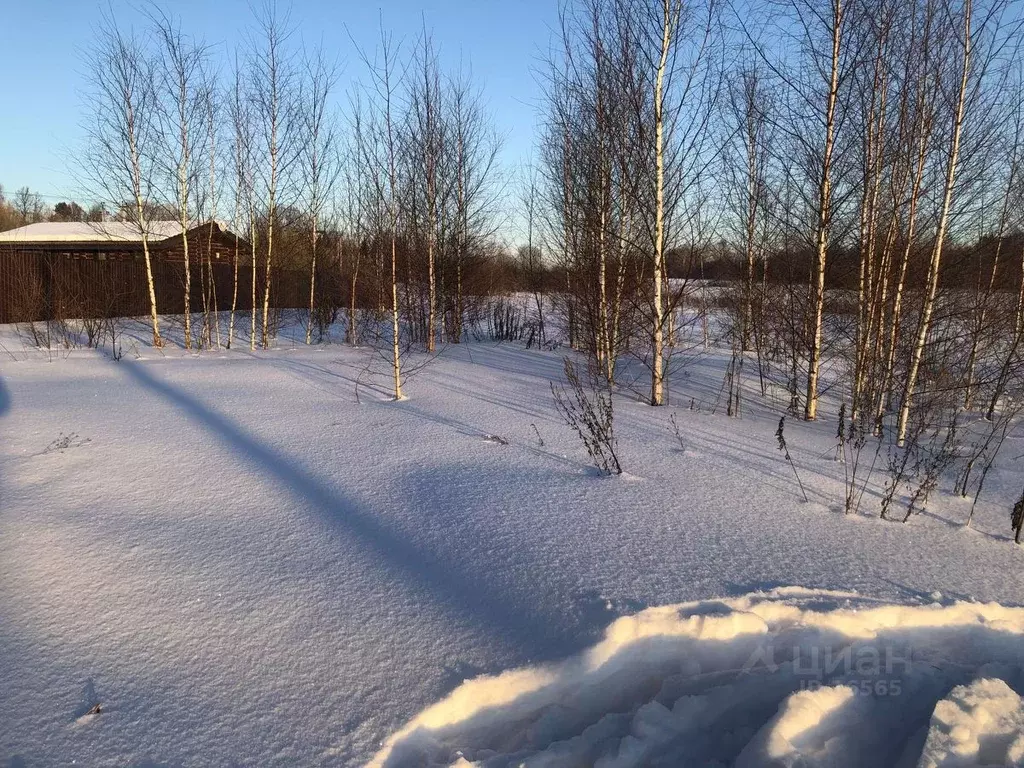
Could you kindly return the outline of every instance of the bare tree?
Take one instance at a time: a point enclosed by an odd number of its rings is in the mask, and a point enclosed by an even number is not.
[[[14,195],[13,204],[22,224],[27,224],[39,222],[43,219],[45,207],[41,196],[37,193],[33,193],[29,187],[25,186],[16,190]]]
[[[374,168],[383,169],[383,173],[371,171],[375,194],[385,214],[387,229],[385,234],[390,254],[390,315],[391,325],[390,344],[393,396],[395,400],[403,400],[402,383],[402,356],[398,274],[399,202],[400,195],[398,169],[401,137],[398,130],[398,109],[397,98],[405,71],[399,71],[398,48],[391,35],[382,29],[380,43],[374,59],[362,54],[372,83],[368,90],[374,110],[373,127],[362,133],[360,151],[364,162]]]
[[[254,102],[250,91],[251,87],[236,51],[234,66],[234,77],[229,100],[229,114],[232,132],[232,162],[234,213],[233,222],[237,232],[245,232],[249,245],[250,311],[249,338],[250,351],[256,349],[257,325],[256,309],[257,303],[257,248],[258,240],[256,204],[255,151],[256,147],[255,122],[253,114]],[[229,320],[228,347],[233,343],[238,298],[240,261],[239,244],[236,238],[233,256],[233,281],[231,311]]]
[[[192,279],[190,246],[188,233],[197,221],[196,197],[200,174],[201,150],[209,126],[204,118],[209,106],[208,98],[212,87],[209,76],[208,48],[204,44],[194,42],[183,33],[179,21],[156,9],[149,14],[161,47],[157,62],[157,124],[160,147],[159,161],[161,173],[169,183],[169,199],[173,200],[180,235],[184,267],[184,347],[191,350],[193,343],[191,295]]]
[[[253,118],[257,126],[256,146],[253,153],[256,175],[260,182],[257,195],[260,200],[265,224],[262,309],[260,343],[266,349],[270,344],[270,302],[274,261],[275,233],[283,198],[292,192],[291,176],[298,153],[296,138],[297,120],[295,105],[296,75],[291,54],[287,46],[290,35],[287,17],[281,16],[275,5],[267,4],[257,14],[257,31],[251,40],[250,51],[251,97],[253,104]],[[252,311],[256,312],[255,302]]]
[[[543,253],[536,241],[540,204],[537,169],[530,164],[523,169],[523,185],[521,189],[520,201],[526,226],[526,243],[519,251],[519,264],[527,288],[532,295],[537,316],[537,324],[538,344],[543,346],[546,342],[545,316],[544,307],[546,284],[545,276],[547,272],[543,257]]]
[[[199,219],[209,224],[206,230],[206,255],[203,285],[203,321],[201,340],[204,345],[221,347],[220,321],[214,265],[214,233],[220,226],[218,219],[218,207],[222,190],[218,172],[220,161],[218,149],[219,122],[222,112],[217,99],[216,87],[212,79],[203,95],[207,150],[207,182],[198,202]],[[235,249],[239,248],[236,237]]]
[[[911,6],[903,52],[901,99],[899,105],[894,156],[890,178],[891,227],[897,228],[902,244],[897,254],[890,255],[878,268],[882,278],[879,282],[880,326],[888,326],[881,343],[880,373],[877,378],[875,401],[876,423],[880,423],[886,411],[891,407],[896,383],[896,362],[905,313],[905,303],[910,261],[920,232],[926,180],[938,116],[939,94],[936,61],[940,52],[932,40],[937,36],[938,9],[930,2]],[[863,344],[869,343],[867,334],[862,334]]]
[[[228,109],[232,131],[233,211],[232,224],[235,232],[249,231],[250,238],[253,234],[242,222],[251,222],[252,191],[251,150],[251,141],[249,133],[248,103],[243,94],[242,75],[236,55],[233,85],[231,89]],[[236,237],[232,260],[232,294],[227,339],[227,348],[231,348],[234,338],[239,285],[239,243]],[[254,324],[251,329],[254,334]]]
[[[344,181],[344,202],[346,213],[344,219],[348,224],[353,242],[348,261],[349,277],[349,299],[347,333],[347,343],[355,347],[358,341],[358,316],[357,291],[364,253],[374,229],[372,221],[376,207],[378,185],[371,180],[372,169],[368,168],[365,161],[372,153],[369,148],[371,139],[366,133],[365,108],[358,91],[351,96],[351,129],[343,167]]]
[[[497,156],[503,143],[488,121],[481,93],[473,87],[468,70],[460,70],[450,74],[447,80],[444,151],[451,187],[444,196],[450,207],[444,215],[450,239],[449,252],[446,257],[445,298],[452,306],[450,321],[450,341],[461,343],[467,302],[464,277],[473,260],[481,257],[486,241],[493,236],[497,228],[494,212],[498,199],[495,183]]]
[[[80,164],[85,183],[94,190],[94,195],[121,207],[127,221],[138,231],[142,245],[149,298],[153,345],[159,347],[164,346],[160,330],[149,243],[151,218],[149,204],[155,190],[156,154],[156,97],[152,64],[141,41],[131,32],[120,29],[111,15],[105,15],[95,37],[88,60],[93,112],[86,126],[88,146]]]
[[[310,252],[309,315],[306,328],[306,343],[311,344],[314,318],[316,287],[317,255],[326,204],[331,199],[339,171],[336,132],[332,114],[329,110],[329,97],[337,79],[337,68],[325,59],[322,51],[318,48],[305,62],[306,93],[302,103],[300,120],[301,150],[300,165],[310,224]]]
[[[661,0],[662,34],[658,63],[654,83],[655,184],[654,266],[653,270],[654,288],[654,318],[652,340],[652,368],[651,405],[658,406],[664,404],[664,333],[666,317],[663,295],[666,269],[665,250],[665,81],[670,51],[682,11],[682,4],[673,0]]]
[[[756,276],[759,264],[763,269],[769,243],[771,224],[768,168],[774,131],[772,110],[773,96],[766,84],[764,75],[755,62],[741,67],[731,78],[725,119],[731,138],[724,152],[726,199],[733,215],[742,250],[743,267],[739,314],[738,346],[742,353],[757,345],[754,341]]]
[[[435,350],[437,334],[437,287],[436,264],[440,207],[439,177],[442,161],[441,155],[445,138],[443,134],[441,77],[431,35],[424,28],[415,59],[416,77],[410,79],[410,98],[412,146],[417,168],[414,175],[421,190],[426,222],[425,230],[427,269],[426,349],[429,353]]]
[[[942,191],[937,222],[929,259],[924,294],[905,379],[896,430],[898,443],[904,443],[922,362],[932,326],[943,256],[957,189],[963,134],[970,117],[983,110],[987,93],[982,87],[986,73],[998,53],[998,43],[991,40],[1001,22],[1002,3],[998,1],[990,7],[983,8],[979,18],[975,18],[974,0],[963,0],[962,6],[951,0],[944,6],[948,20],[950,48],[947,60],[956,64],[945,73],[941,89],[948,124],[943,134],[944,144]]]
[[[974,304],[967,326],[970,346],[966,367],[964,387],[964,409],[971,409],[973,400],[982,384],[979,380],[978,369],[979,359],[984,357],[982,346],[987,337],[994,348],[998,348],[998,335],[993,333],[991,316],[996,308],[1007,271],[1005,261],[1010,227],[1015,223],[1019,226],[1021,219],[1015,211],[1020,202],[1022,153],[1024,149],[1024,101],[1020,93],[1019,72],[1015,72],[1016,77],[1009,82],[1005,119],[999,125],[1000,132],[993,137],[993,151],[986,153],[986,159],[994,166],[992,175],[999,174],[995,182],[1002,186],[994,232],[995,245],[987,275],[979,268],[976,280]],[[1012,328],[1014,323],[1010,322],[1005,330]],[[988,413],[991,420],[994,408]],[[985,217],[979,215],[979,220],[984,221]]]

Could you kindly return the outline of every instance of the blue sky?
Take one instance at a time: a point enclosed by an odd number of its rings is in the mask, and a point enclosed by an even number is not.
[[[393,0],[386,4],[348,0],[279,0],[279,7],[289,9],[296,37],[307,44],[321,43],[343,63],[343,86],[363,75],[363,67],[350,38],[371,51],[378,37],[380,22],[408,47],[414,44],[424,22],[433,33],[444,63],[467,62],[505,141],[502,162],[509,169],[527,159],[531,151],[540,89],[535,72],[547,48],[557,17],[558,0]],[[88,203],[87,196],[73,184],[73,154],[82,141],[80,125],[88,110],[83,93],[83,59],[106,2],[8,0],[0,27],[0,49],[3,53],[5,74],[0,87],[0,180],[8,194],[23,185],[43,194],[49,206],[69,196]],[[165,0],[161,5],[180,17],[187,32],[219,46],[225,56],[243,41],[253,17],[247,0]],[[141,24],[140,4],[114,0],[108,5],[124,24]]]

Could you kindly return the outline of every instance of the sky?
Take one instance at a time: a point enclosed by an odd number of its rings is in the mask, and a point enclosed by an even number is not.
[[[366,72],[356,46],[371,51],[378,39],[381,24],[410,49],[425,25],[432,33],[444,65],[467,64],[503,139],[502,167],[513,170],[530,157],[541,91],[536,71],[545,56],[557,18],[558,0],[393,0],[385,4],[352,0],[278,0],[278,7],[289,12],[296,43],[322,46],[342,64],[342,91]],[[69,197],[87,205],[92,199],[74,182],[74,158],[83,141],[82,124],[89,112],[85,96],[85,61],[90,41],[104,10],[110,8],[120,24],[142,26],[141,2],[74,0],[5,0],[0,29],[0,50],[3,54],[5,75],[0,82],[0,182],[8,194],[25,185],[42,195],[49,206]],[[242,0],[162,0],[161,7],[180,17],[184,30],[218,48],[226,66],[236,46],[243,45],[253,23],[252,3]],[[348,98],[339,91],[338,99],[343,104]]]

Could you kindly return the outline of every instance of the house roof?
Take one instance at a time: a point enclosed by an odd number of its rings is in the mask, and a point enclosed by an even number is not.
[[[65,243],[93,243],[142,242],[142,233],[137,225],[125,222],[42,222],[28,225],[8,231],[0,232],[0,244]],[[150,221],[147,228],[148,238],[153,241],[161,241],[181,233],[181,224],[177,221]],[[220,229],[226,233],[231,232],[222,222],[215,222]]]

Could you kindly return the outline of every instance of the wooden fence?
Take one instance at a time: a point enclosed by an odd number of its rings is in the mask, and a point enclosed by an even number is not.
[[[71,258],[60,252],[0,250],[0,324],[65,319],[115,317],[148,315],[150,308],[144,260],[137,258],[124,260]],[[204,303],[221,311],[230,309],[235,291],[234,269],[232,263],[216,262],[211,266],[192,264],[190,300],[192,312],[203,311]],[[184,263],[153,259],[153,273],[158,312],[168,314],[181,313],[184,305]],[[309,305],[309,274],[303,271],[279,269],[272,272],[270,305],[276,308],[301,308]],[[333,275],[326,274],[319,278],[318,302],[344,307],[348,300],[347,284]],[[252,308],[252,265],[239,265],[236,300],[236,307],[244,312]],[[256,286],[257,304],[262,302],[264,282],[261,265],[257,270]]]

